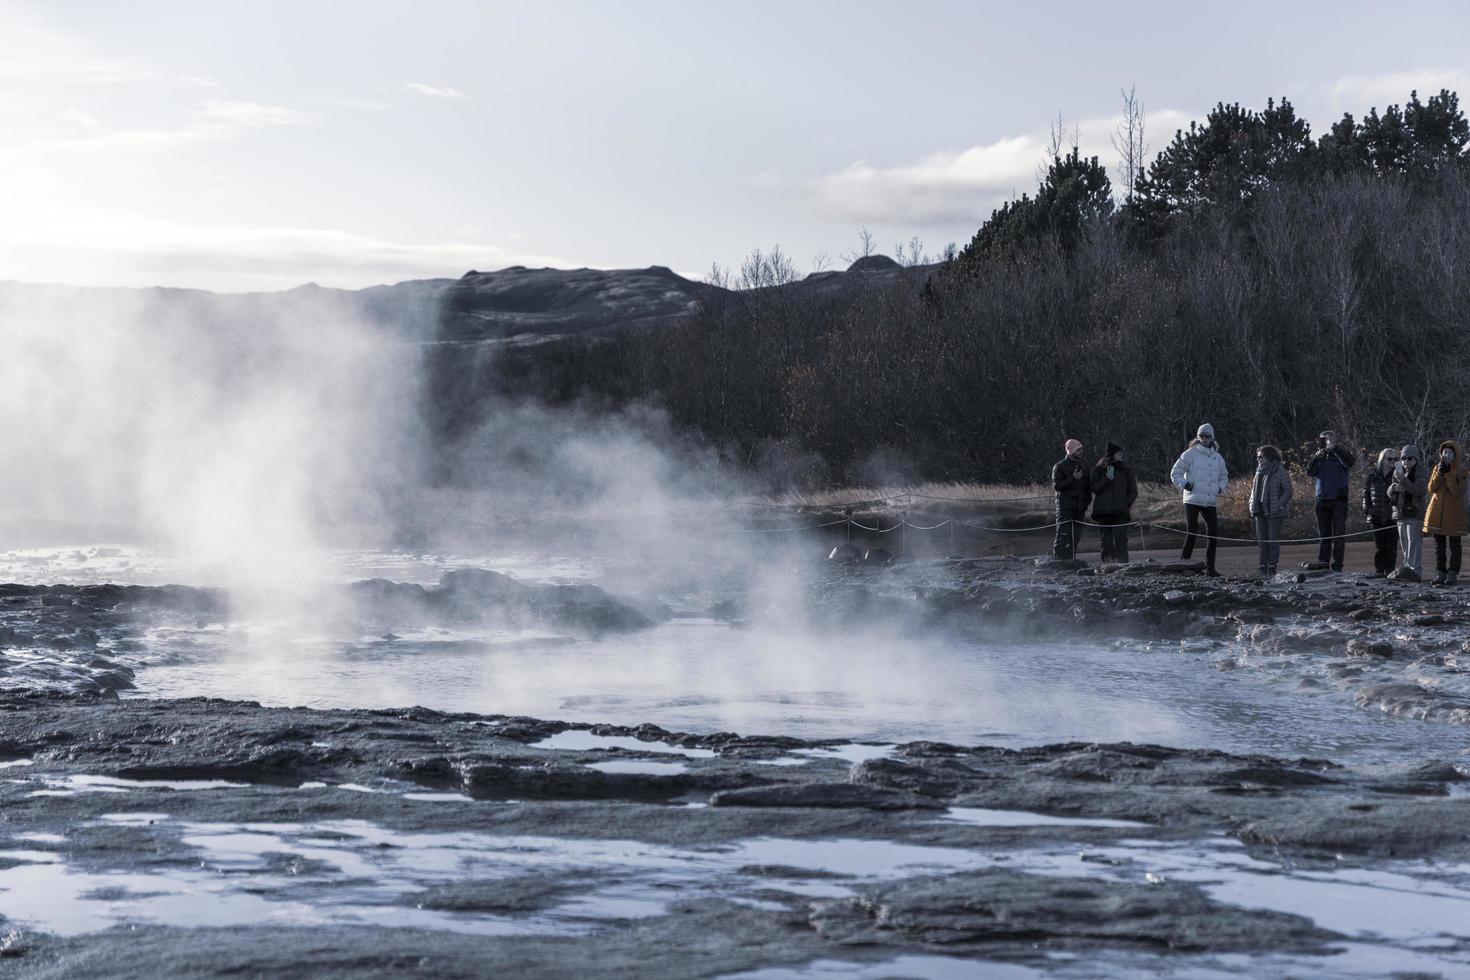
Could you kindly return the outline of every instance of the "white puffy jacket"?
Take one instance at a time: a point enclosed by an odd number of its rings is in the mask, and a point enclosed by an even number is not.
[[[1201,444],[1194,444],[1184,451],[1173,466],[1170,475],[1171,481],[1184,492],[1183,503],[1209,507],[1216,506],[1218,496],[1226,490],[1228,482],[1228,474],[1225,461],[1216,448],[1208,448]],[[1186,483],[1192,484],[1193,490],[1183,490]]]

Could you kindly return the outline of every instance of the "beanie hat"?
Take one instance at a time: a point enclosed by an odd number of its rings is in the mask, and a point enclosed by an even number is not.
[[[1208,423],[1204,423],[1199,426],[1196,435],[1198,437],[1203,437],[1207,436],[1214,439],[1215,433],[1212,425]]]
[[[1106,444],[1105,456],[1111,457],[1123,451],[1123,447],[1111,442]]]
[[[1074,438],[1066,441],[1064,445],[1065,451],[1069,456],[1082,448],[1082,443]]]
[[[1421,455],[1420,451],[1416,445],[1404,445],[1400,451],[1401,458],[1406,459],[1420,459]]]

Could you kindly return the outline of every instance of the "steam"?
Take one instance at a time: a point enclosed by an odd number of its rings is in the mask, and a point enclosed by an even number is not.
[[[104,540],[136,542],[185,556],[194,580],[243,591],[272,590],[312,574],[328,544],[349,528],[370,528],[384,519],[383,505],[408,478],[420,440],[413,412],[418,382],[413,349],[357,321],[328,298],[305,296],[207,298],[174,292],[11,287],[0,292],[0,416],[5,420],[4,465],[0,467],[0,531],[13,541],[43,534],[49,543]]]

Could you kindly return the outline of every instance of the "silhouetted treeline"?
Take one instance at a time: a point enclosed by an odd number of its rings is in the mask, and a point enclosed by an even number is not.
[[[738,462],[771,466],[807,481],[871,479],[874,459],[910,478],[1015,481],[1043,480],[1065,437],[1081,437],[1093,454],[1109,439],[1129,449],[1142,478],[1161,479],[1200,421],[1213,422],[1233,471],[1244,471],[1259,443],[1295,446],[1331,426],[1355,447],[1422,442],[1470,432],[1470,129],[1452,92],[1355,120],[1346,116],[1317,141],[1286,101],[1258,112],[1221,104],[1202,124],[1178,133],[1116,206],[1105,169],[1075,151],[1055,159],[1035,197],[1027,196],[996,211],[958,258],[819,305],[782,286],[793,274],[781,254],[752,255],[732,293],[710,293],[692,324],[544,345],[501,358],[481,382],[554,402],[656,403]]]

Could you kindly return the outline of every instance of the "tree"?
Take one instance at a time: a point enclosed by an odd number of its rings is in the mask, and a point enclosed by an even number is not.
[[[1113,147],[1119,155],[1118,172],[1123,190],[1123,198],[1125,203],[1132,198],[1138,179],[1143,173],[1147,148],[1145,140],[1145,116],[1143,102],[1136,96],[1136,87],[1130,86],[1126,91],[1120,90],[1124,108],[1123,118],[1111,139]]]
[[[1135,195],[1128,201],[1129,218],[1151,235],[1161,234],[1173,215],[1216,209],[1239,214],[1260,190],[1276,181],[1290,179],[1304,172],[1315,147],[1310,137],[1310,126],[1297,116],[1289,100],[1269,100],[1266,109],[1258,112],[1235,104],[1218,103],[1201,125],[1192,121],[1188,130],[1180,130],[1138,181]]]
[[[1083,158],[1075,146],[1065,156],[1054,156],[1034,199],[1026,195],[1003,204],[980,229],[960,257],[963,263],[972,262],[983,255],[1005,252],[1053,238],[1065,250],[1071,250],[1079,243],[1089,223],[1106,217],[1112,213],[1112,191],[1106,168],[1094,157]]]

